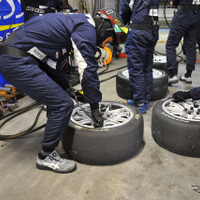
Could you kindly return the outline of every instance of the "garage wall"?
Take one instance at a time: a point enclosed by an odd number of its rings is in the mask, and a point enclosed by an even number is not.
[[[87,7],[89,8],[90,14],[94,14],[92,13],[95,12],[95,10],[98,10],[102,8],[112,8],[117,10],[118,11],[120,6],[121,0],[68,0],[71,6],[73,7],[77,7],[79,11],[81,11],[80,2],[86,2]]]

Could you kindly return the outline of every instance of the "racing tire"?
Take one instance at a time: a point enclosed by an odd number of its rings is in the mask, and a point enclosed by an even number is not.
[[[154,56],[153,61],[153,67],[151,68],[158,69],[165,71],[167,74],[168,72],[167,63],[166,56]]]
[[[200,157],[200,115],[198,114],[194,115],[195,112],[198,113],[200,108],[200,105],[192,108],[191,106],[191,104],[183,102],[179,104],[175,103],[170,99],[166,100],[162,100],[157,102],[153,108],[152,115],[152,136],[155,142],[161,147],[169,151],[180,155],[192,157]],[[191,114],[193,111],[194,118],[191,118],[191,115],[184,113],[189,108],[190,106],[192,109]]]
[[[94,128],[92,120],[82,113],[79,113],[80,106],[75,105],[67,130],[62,139],[62,145],[65,152],[68,155],[74,160],[81,163],[92,165],[110,165],[119,163],[138,155],[144,146],[143,135],[144,124],[143,126],[143,117],[141,113],[133,106],[124,103],[118,102],[106,101],[102,101],[100,104],[101,109],[100,109],[104,117],[104,126],[101,128]],[[88,104],[84,104],[85,110],[90,109]],[[78,122],[82,121],[78,119],[81,116],[83,119],[84,125]],[[121,114],[122,118],[120,120],[120,110],[122,111]],[[111,121],[114,121],[119,120],[116,124]],[[108,109],[105,112],[105,107]],[[128,117],[126,119],[125,114]],[[117,112],[114,114],[115,110]]]
[[[152,101],[164,98],[167,94],[168,88],[168,76],[166,72],[162,70],[157,69],[153,69],[153,81],[152,90],[151,101]],[[119,71],[116,76],[116,90],[119,97],[126,99],[133,99],[133,89],[129,82],[129,77],[128,70],[122,70],[124,71]]]

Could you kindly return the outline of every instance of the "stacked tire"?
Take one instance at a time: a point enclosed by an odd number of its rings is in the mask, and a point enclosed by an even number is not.
[[[154,55],[153,62],[153,68],[155,69],[159,69],[164,71],[168,73],[167,65],[167,61],[166,56],[160,56]]]
[[[164,98],[167,94],[168,88],[168,76],[166,72],[162,70],[158,69],[153,69],[153,81],[152,92],[151,101],[156,100]],[[116,80],[116,90],[119,97],[126,99],[133,99],[133,89],[129,81],[129,74],[127,68],[126,70],[120,71],[117,73]]]

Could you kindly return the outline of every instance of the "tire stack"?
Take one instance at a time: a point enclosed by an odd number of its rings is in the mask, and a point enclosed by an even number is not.
[[[168,73],[167,65],[167,61],[166,56],[160,56],[154,55],[153,62],[153,68],[155,69],[159,69],[164,71]]]
[[[166,72],[162,70],[158,69],[153,69],[153,81],[152,92],[151,101],[156,100],[164,98],[167,94],[168,88],[168,76]],[[133,89],[129,82],[129,77],[128,70],[118,71],[116,78],[116,90],[119,97],[126,99],[132,99],[133,97]]]

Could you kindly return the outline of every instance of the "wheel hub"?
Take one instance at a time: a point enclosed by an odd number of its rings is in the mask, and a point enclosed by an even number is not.
[[[125,124],[129,122],[135,115],[135,113],[127,106],[123,104],[115,102],[110,103],[108,102],[101,102],[100,105],[100,112],[101,112],[103,116],[104,122],[103,128],[112,128],[120,126]],[[78,106],[74,108],[70,120],[74,123],[80,126],[90,128],[94,128],[94,124],[92,120],[88,115],[92,116],[91,115],[90,105],[88,104],[84,104],[81,106],[85,111],[85,112]]]
[[[163,106],[163,110],[169,114],[170,115],[175,116],[177,117],[185,120],[186,119],[192,121],[200,121],[200,100],[196,100],[188,99],[182,102],[176,103],[171,100],[164,102]]]

